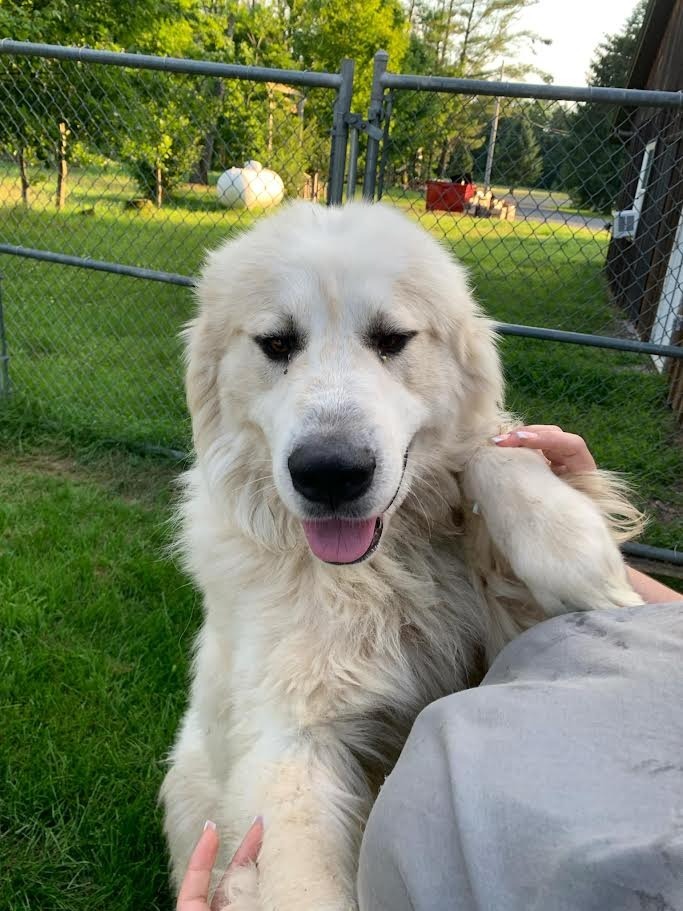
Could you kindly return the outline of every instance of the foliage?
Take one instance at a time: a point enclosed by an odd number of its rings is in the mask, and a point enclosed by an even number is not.
[[[374,54],[380,47],[388,52],[394,68],[402,66],[408,43],[408,26],[401,3],[397,0],[307,0],[303,3],[290,2],[287,7],[294,60],[298,60],[307,68],[337,71],[343,57],[353,58],[356,64],[354,103],[356,110],[365,111],[369,103]]]
[[[536,0],[449,0],[443,3],[432,0],[413,0],[408,7],[411,36],[403,67],[406,72],[429,73],[468,78],[499,78],[501,58],[516,60],[506,66],[507,76],[518,78],[534,69],[523,62],[522,56],[539,37],[517,27],[517,19],[521,11]],[[471,171],[473,162],[486,143],[493,106],[493,99],[448,97],[429,93],[404,93],[397,105],[397,116],[393,122],[390,166],[392,175],[411,185],[430,177],[445,177],[462,165],[470,165],[463,170]]]
[[[508,76],[518,78],[534,70],[533,66],[525,63],[522,56],[532,43],[542,39],[534,33],[519,29],[517,23],[519,15],[524,9],[534,5],[538,0],[410,0],[409,15],[414,35],[432,51],[431,72],[468,78],[490,78],[499,72],[501,59],[505,59]]]

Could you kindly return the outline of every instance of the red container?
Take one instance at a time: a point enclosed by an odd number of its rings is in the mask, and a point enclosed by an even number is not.
[[[471,183],[455,183],[443,180],[431,180],[426,182],[426,211],[438,210],[461,213],[465,211],[469,200],[475,195],[476,187]]]

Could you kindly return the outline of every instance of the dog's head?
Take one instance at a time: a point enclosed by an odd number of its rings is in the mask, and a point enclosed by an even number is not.
[[[492,329],[471,298],[464,271],[431,236],[391,207],[354,203],[338,209],[300,203],[287,207],[209,255],[198,286],[200,313],[188,330],[187,391],[200,470],[241,528],[270,548],[289,547],[302,530],[313,553],[324,562],[349,564],[365,559],[375,551],[390,520],[411,491],[416,494],[426,465],[450,458],[469,439],[492,426],[503,390]]]

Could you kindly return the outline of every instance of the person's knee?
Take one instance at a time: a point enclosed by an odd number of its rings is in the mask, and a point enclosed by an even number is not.
[[[417,719],[395,768],[382,787],[369,817],[361,849],[358,879],[359,902],[361,909],[401,911],[416,908],[419,903],[417,896],[424,893],[423,877],[426,857],[434,858],[434,844],[443,843],[443,830],[449,828],[450,804],[447,797],[450,792],[448,762],[442,733],[445,723],[443,699],[424,710]],[[438,879],[438,873],[433,870],[432,875]]]

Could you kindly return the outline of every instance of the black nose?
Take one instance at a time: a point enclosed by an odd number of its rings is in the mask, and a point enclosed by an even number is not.
[[[328,439],[308,443],[297,447],[288,458],[288,465],[294,488],[307,499],[313,502],[327,504],[332,509],[361,497],[369,488],[372,482],[376,465],[374,453],[368,448],[351,446],[345,441],[337,439]]]

